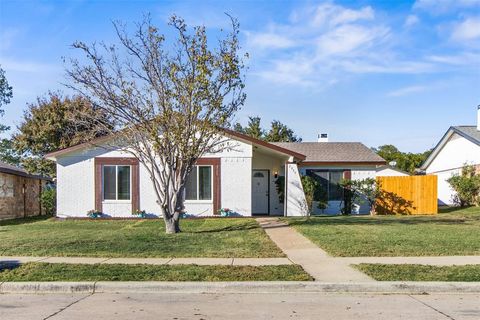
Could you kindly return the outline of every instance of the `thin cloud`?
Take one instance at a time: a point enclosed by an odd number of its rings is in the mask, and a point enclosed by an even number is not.
[[[408,15],[404,23],[404,27],[409,28],[419,23],[420,20],[419,19],[416,15],[411,14],[409,15]]]
[[[332,26],[343,25],[341,24],[351,23],[363,20],[373,20],[375,15],[373,10],[370,6],[364,7],[358,10],[355,10],[336,5],[329,3],[319,5],[315,10],[315,14],[311,20],[311,25],[317,27],[327,25]]]
[[[415,93],[426,91],[428,89],[426,86],[422,86],[418,85],[416,86],[410,86],[398,89],[387,93],[387,96],[392,97],[399,97],[409,95]]]
[[[439,14],[448,13],[456,10],[480,7],[480,1],[476,0],[416,0],[413,6],[413,9],[418,10],[422,10],[429,13],[435,14]]]
[[[295,42],[287,37],[274,33],[262,33],[250,35],[250,33],[247,33],[247,37],[249,42],[248,46],[261,49],[268,48],[272,49],[287,48],[293,47],[295,44]]]
[[[329,79],[335,79],[337,83],[350,75],[377,73],[402,74],[413,74],[428,73],[437,71],[437,67],[434,61],[424,61],[418,57],[411,60],[407,57],[402,56],[402,51],[395,50],[395,45],[399,45],[392,28],[376,17],[375,11],[369,6],[362,7],[357,10],[330,3],[298,9],[290,14],[289,20],[287,24],[269,23],[265,31],[251,32],[247,33],[248,52],[254,55],[260,52],[268,52],[268,56],[264,56],[261,64],[254,70],[254,74],[270,82],[282,84],[292,84],[304,86],[312,86],[329,83]],[[417,23],[419,18],[412,14],[407,20],[410,25]]]
[[[342,25],[322,35],[318,41],[318,54],[326,56],[337,54],[346,55],[351,54],[359,49],[364,49],[373,45],[388,36],[389,29],[384,27],[368,27],[356,25]]]
[[[434,62],[448,65],[463,66],[470,66],[474,64],[478,65],[480,60],[480,53],[466,52],[462,52],[454,55],[431,55],[426,57],[426,60]]]
[[[32,61],[13,59],[6,57],[0,57],[0,60],[2,64],[2,68],[8,71],[12,72],[33,73],[45,73],[56,72],[61,71],[61,67],[57,65],[50,64]]]
[[[451,36],[452,40],[459,41],[470,41],[475,39],[480,38],[480,17],[476,18],[467,18],[463,21],[459,23],[455,24]]]

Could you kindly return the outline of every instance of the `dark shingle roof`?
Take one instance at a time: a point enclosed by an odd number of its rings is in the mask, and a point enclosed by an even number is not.
[[[29,178],[34,178],[46,180],[52,180],[48,177],[46,177],[38,175],[30,174],[24,169],[20,167],[17,167],[13,165],[0,161],[0,172],[3,173],[11,174],[19,176],[21,176]]]
[[[379,156],[373,151],[361,143],[357,142],[310,142],[290,143],[286,143],[272,143],[275,145],[306,155],[306,159],[305,162],[378,162],[384,164],[385,160]]]
[[[476,126],[453,126],[452,129],[461,135],[468,139],[477,144],[480,145],[480,132],[477,128]]]

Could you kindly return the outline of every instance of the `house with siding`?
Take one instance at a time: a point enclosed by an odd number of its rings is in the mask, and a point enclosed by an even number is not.
[[[186,184],[185,205],[188,214],[202,217],[212,215],[221,208],[228,208],[242,216],[262,215],[293,216],[303,216],[307,214],[304,195],[300,177],[303,173],[316,177],[328,191],[329,207],[326,213],[339,213],[342,194],[338,184],[342,178],[361,179],[367,177],[375,177],[377,167],[385,164],[384,160],[361,143],[332,143],[328,142],[296,143],[269,143],[229,130],[224,130],[223,138],[227,141],[233,141],[236,147],[211,154],[206,154],[198,160]],[[85,217],[87,212],[94,209],[113,217],[129,217],[136,209],[145,210],[149,215],[158,216],[159,212],[154,191],[146,169],[129,153],[124,151],[125,147],[112,147],[103,137],[95,142],[82,144],[47,154],[46,158],[56,162],[57,172],[57,217]],[[279,177],[285,177],[284,200],[279,198],[276,182]],[[362,208],[362,212],[368,213],[368,208]]]
[[[455,193],[451,188],[447,181],[452,175],[460,174],[463,166],[466,164],[477,166],[477,170],[480,170],[480,108],[479,106],[477,118],[477,125],[473,125],[451,126],[440,140],[430,155],[424,163],[421,168],[428,175],[438,175],[438,201],[439,205],[453,205],[452,199]]]

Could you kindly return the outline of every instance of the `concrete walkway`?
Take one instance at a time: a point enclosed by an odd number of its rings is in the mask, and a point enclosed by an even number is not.
[[[345,261],[330,257],[325,251],[321,249],[295,230],[276,218],[258,218],[257,221],[269,236],[286,255],[291,261],[302,266],[316,281],[327,282],[365,282],[376,281],[363,273],[349,266],[351,262]]]
[[[138,264],[161,265],[195,264],[198,265],[243,265],[257,266],[278,265],[285,265],[294,264],[287,258],[108,258],[86,257],[50,257],[4,256],[0,256],[0,264],[24,263],[31,262],[59,263],[78,264]]]
[[[480,256],[436,256],[432,257],[428,256],[422,256],[418,257],[338,257],[334,258],[344,263],[351,264],[367,263],[386,264],[416,264],[438,266],[446,266],[463,265],[480,264]]]

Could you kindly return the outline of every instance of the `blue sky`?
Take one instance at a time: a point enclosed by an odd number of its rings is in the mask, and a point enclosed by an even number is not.
[[[165,31],[168,18],[173,13],[184,17],[189,25],[205,24],[212,37],[217,37],[221,28],[228,27],[229,20],[223,13],[228,12],[240,20],[242,46],[249,54],[247,77],[247,103],[236,118],[245,124],[248,115],[260,115],[266,125],[275,118],[289,125],[306,141],[314,141],[318,132],[329,132],[331,141],[360,141],[369,146],[394,144],[404,151],[418,152],[434,146],[450,125],[476,124],[476,107],[480,102],[480,0],[354,1],[90,1],[2,1],[0,5],[0,62],[14,91],[14,100],[6,108],[6,114],[2,122],[13,127],[19,124],[24,107],[50,90],[64,90],[64,65],[61,59],[74,54],[70,46],[75,40],[115,42],[111,21],[117,19],[130,23],[141,20],[143,13],[150,12],[156,24]]]

